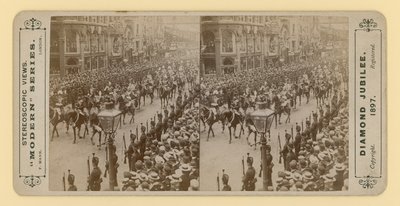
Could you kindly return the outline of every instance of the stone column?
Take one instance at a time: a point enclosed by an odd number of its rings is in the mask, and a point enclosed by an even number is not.
[[[59,64],[60,72],[60,76],[62,77],[66,74],[65,67],[65,40],[66,36],[65,32],[64,23],[61,23],[60,26],[60,30],[58,42],[59,46],[59,60],[60,66]]]
[[[218,36],[218,37],[216,37],[214,42],[215,44],[215,52],[216,74],[219,75],[223,74],[221,67],[221,39],[219,38],[219,31],[218,34],[217,32]]]

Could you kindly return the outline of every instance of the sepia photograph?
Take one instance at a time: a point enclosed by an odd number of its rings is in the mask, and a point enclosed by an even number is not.
[[[200,184],[202,191],[289,191],[293,192],[312,191],[347,191],[349,171],[349,147],[348,56],[349,37],[347,17],[331,16],[202,16],[200,23],[201,27],[200,74],[201,93],[200,108],[200,135],[201,149],[200,172],[202,180]]]
[[[198,113],[200,88],[199,83],[199,17],[185,16],[52,16],[51,21],[50,45],[49,116],[49,191],[199,191],[199,174],[200,146],[198,128]]]
[[[14,126],[14,186],[17,193],[24,195],[108,195],[249,196],[379,195],[387,186],[386,139],[386,20],[379,12],[302,11],[298,12],[114,12],[59,11],[37,12],[22,12],[15,20],[14,37],[15,84]]]

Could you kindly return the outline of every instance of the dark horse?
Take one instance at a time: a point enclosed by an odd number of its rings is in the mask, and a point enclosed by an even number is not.
[[[163,105],[166,106],[169,104],[170,95],[171,89],[167,86],[161,86],[159,89],[159,93],[161,104],[161,108],[163,108]]]
[[[50,108],[50,122],[53,127],[52,132],[51,141],[53,140],[54,134],[55,133],[56,133],[58,138],[59,136],[59,134],[57,129],[57,125],[61,122],[67,121],[66,115],[64,111],[60,109],[60,111],[58,111],[55,109]],[[69,127],[68,123],[67,126],[67,132],[69,128]]]
[[[209,138],[211,132],[214,138],[215,136],[214,132],[212,128],[212,127],[216,122],[221,121],[220,116],[219,114],[214,114],[211,110],[206,107],[202,107],[200,113],[200,119],[202,122],[204,126],[204,132],[206,129],[206,122],[209,127],[208,132],[207,140],[208,142]],[[225,127],[224,123],[222,121],[222,132],[224,131]]]
[[[129,124],[134,123],[135,109],[135,101],[133,100],[129,100],[127,103],[123,102],[121,102],[119,108],[121,112],[122,116],[123,124],[125,124],[125,120],[126,114],[130,114],[131,115],[131,119],[129,120]]]
[[[242,130],[243,130],[243,124],[244,118],[239,114],[235,113],[231,111],[224,111],[226,112],[222,113],[224,121],[227,125],[229,129],[229,135],[230,139],[229,140],[229,144],[231,144],[232,138],[231,128],[233,128],[234,129],[233,134],[235,137],[236,138],[240,138]],[[236,128],[239,123],[241,126],[240,130],[239,137],[236,137]]]
[[[88,122],[88,117],[84,114],[83,114],[79,111],[75,111],[68,113],[68,122],[72,124],[72,126],[74,134],[74,142],[73,140],[74,145],[76,142],[76,128],[78,128],[78,134],[79,138],[86,138],[85,137],[86,133],[89,133],[87,122]],[[85,126],[85,130],[83,136],[83,137],[80,136],[80,132],[82,124],[83,125]]]

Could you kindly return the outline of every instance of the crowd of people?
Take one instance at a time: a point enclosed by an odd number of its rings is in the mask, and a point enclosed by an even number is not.
[[[135,135],[131,135],[131,143],[125,153],[129,161],[129,166],[130,170],[124,172],[124,177],[122,180],[123,185],[122,190],[131,191],[197,191],[199,188],[199,165],[200,145],[198,129],[198,96],[199,91],[197,89],[196,94],[185,99],[183,104],[177,103],[178,107],[183,108],[182,112],[178,112],[172,105],[170,110],[164,110],[164,114],[158,114],[158,122],[151,121],[151,128],[147,134],[144,126],[141,127],[142,133],[139,139]]]
[[[178,86],[178,82],[186,82],[192,85],[196,81],[195,76],[197,77],[196,62],[192,60],[183,58],[157,58],[142,64],[132,64],[122,61],[113,64],[106,68],[95,70],[84,71],[77,73],[65,75],[61,77],[52,77],[50,80],[50,106],[54,107],[57,103],[65,106],[71,104],[72,108],[84,97],[93,97],[95,101],[99,101],[101,97],[108,95],[112,95],[115,101],[119,94],[120,95],[128,90],[133,94],[132,98],[138,98],[138,102],[140,97],[146,95],[150,96],[154,91],[158,92],[159,87],[169,83],[169,87]]]
[[[318,113],[313,113],[313,120],[306,120],[306,127],[303,131],[298,126],[296,129],[296,135],[292,138],[290,134],[285,134],[286,142],[281,153],[284,160],[284,171],[277,172],[276,191],[340,191],[348,189],[348,155],[349,145],[348,133],[349,115],[348,98],[346,94],[338,98],[332,97],[330,106],[327,106]]]
[[[141,98],[146,95],[151,98],[151,104],[156,91],[158,98],[165,100],[161,104],[161,112],[154,115],[154,117],[146,121],[140,120],[151,124],[140,124],[140,132],[130,133],[130,142],[124,152],[128,165],[128,170],[123,172],[123,179],[115,180],[115,186],[121,186],[120,190],[149,191],[194,191],[199,189],[199,152],[198,113],[200,89],[197,82],[199,68],[196,61],[182,56],[156,60],[149,62],[144,66],[132,65],[122,62],[113,65],[106,69],[70,74],[60,78],[56,77],[51,79],[50,108],[56,108],[59,113],[67,113],[67,109],[72,107],[72,112],[86,116],[89,121],[85,124],[93,126],[92,143],[94,134],[99,134],[99,149],[101,144],[102,127],[96,115],[110,104],[112,108],[117,108],[122,112],[132,105],[133,110],[140,108]],[[114,146],[106,149],[110,150],[114,149],[114,153],[106,161],[106,168],[103,172],[99,167],[99,157],[93,155],[91,162],[92,169],[88,178],[88,185],[87,190],[98,191],[108,189],[103,186],[103,174],[114,175],[110,171],[110,165],[114,165],[116,173],[121,164]],[[69,190],[76,190],[74,175],[70,174],[68,178]],[[55,122],[55,129],[59,118],[55,113],[51,118],[52,123]],[[78,118],[73,120],[73,128],[77,125]],[[69,125],[70,119],[64,119]],[[166,92],[168,97],[163,96]],[[128,126],[134,128],[133,124]]]
[[[347,190],[348,166],[348,116],[347,71],[348,63],[345,57],[329,57],[318,60],[301,60],[274,68],[261,68],[224,75],[216,76],[208,76],[201,79],[202,103],[203,107],[207,107],[217,115],[230,110],[243,117],[243,124],[247,124],[248,134],[257,133],[251,120],[250,115],[256,108],[257,103],[265,103],[267,108],[275,111],[275,120],[281,124],[280,117],[282,113],[288,116],[285,123],[290,123],[290,110],[298,107],[301,111],[301,105],[309,103],[312,97],[316,99],[317,107],[311,117],[305,117],[305,129],[297,124],[295,134],[286,133],[284,145],[278,153],[283,160],[283,170],[277,172],[276,182],[272,182],[272,177],[274,164],[270,153],[272,145],[268,145],[268,161],[268,190],[287,191],[333,191]],[[244,190],[255,190],[256,172],[251,161],[247,161],[249,168],[242,179]]]

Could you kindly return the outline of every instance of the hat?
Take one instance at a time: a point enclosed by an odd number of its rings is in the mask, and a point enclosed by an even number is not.
[[[336,180],[333,174],[331,173],[329,173],[323,176],[323,177],[325,181],[323,182],[332,182],[336,181]]]
[[[182,171],[183,172],[190,172],[192,169],[190,165],[188,164],[182,164],[180,167],[180,168]]]
[[[335,170],[338,171],[344,171],[346,167],[345,166],[343,163],[337,163],[335,166]]]
[[[148,176],[144,173],[140,173],[139,176],[139,180],[143,182],[143,181],[147,181],[148,180]]]
[[[313,176],[311,172],[306,171],[305,173],[304,171],[303,178],[307,180],[312,180],[313,178]]]
[[[175,174],[171,175],[171,182],[181,182],[182,180],[178,174]]]
[[[294,173],[293,174],[293,179],[296,181],[302,181],[302,177],[303,178],[301,174],[297,172],[296,172]]]
[[[139,174],[137,172],[131,171],[130,173],[130,177],[129,178],[133,180],[135,180],[139,179]]]
[[[293,174],[291,172],[287,171],[285,171],[285,179],[289,180],[293,178]]]
[[[156,181],[160,180],[160,179],[159,175],[155,172],[151,172],[149,175],[149,177],[151,180]]]

